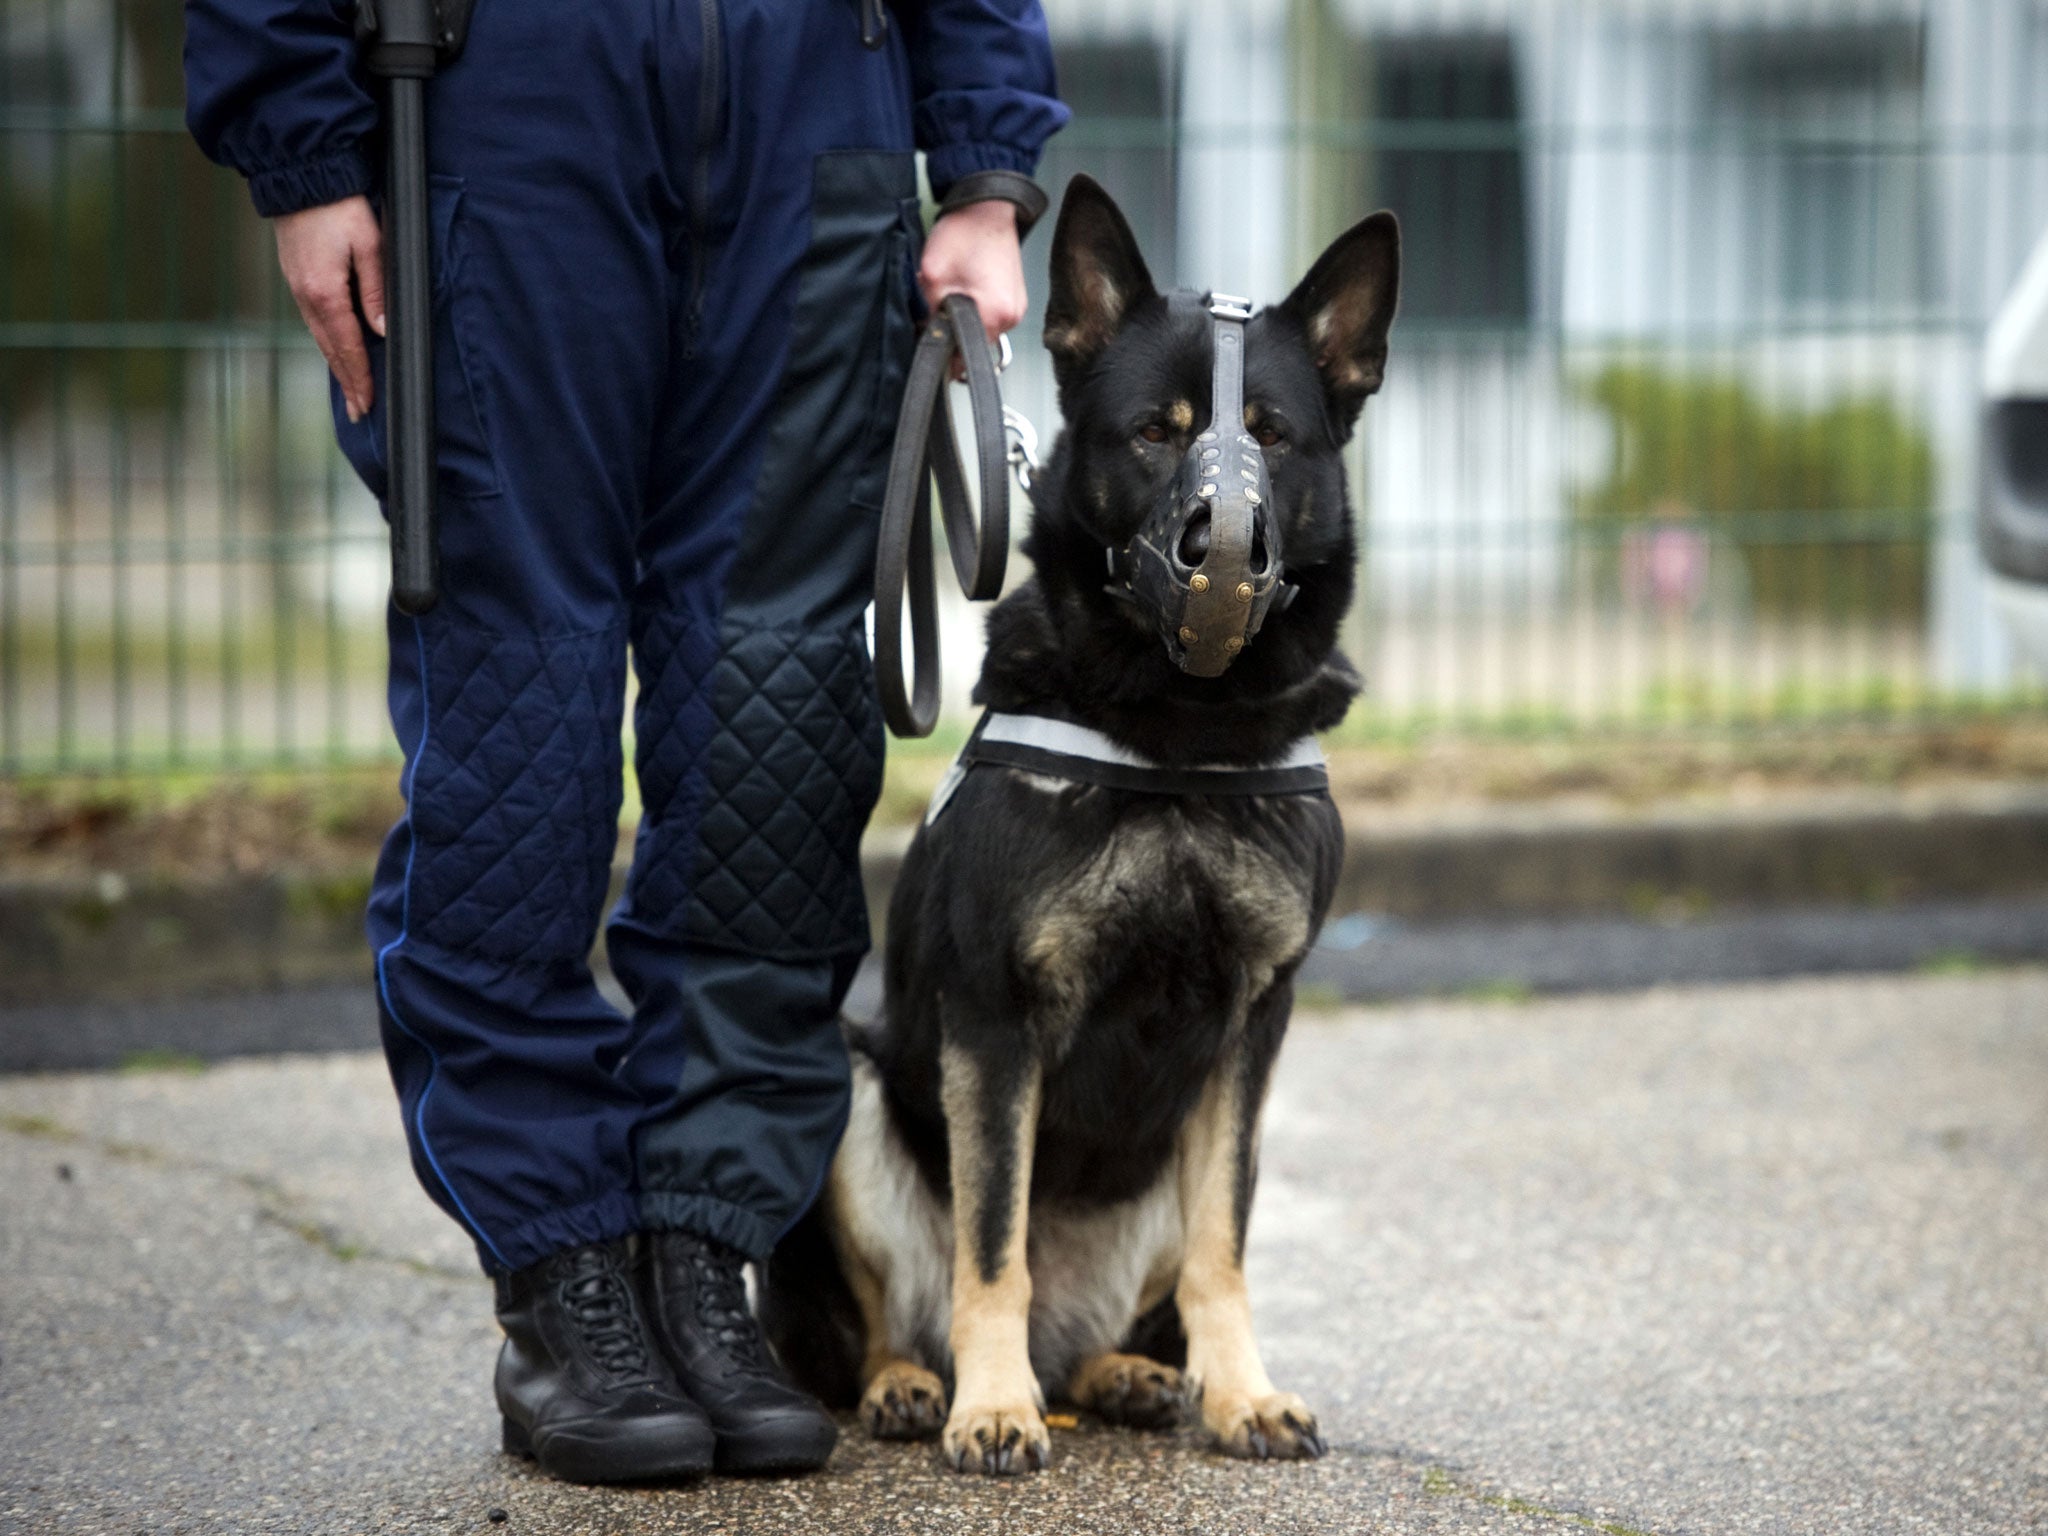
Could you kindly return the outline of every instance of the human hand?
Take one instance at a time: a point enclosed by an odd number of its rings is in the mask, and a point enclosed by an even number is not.
[[[965,205],[940,216],[928,234],[919,271],[920,285],[927,305],[934,311],[945,297],[957,293],[974,299],[991,344],[1022,321],[1027,305],[1015,205],[995,199]]]
[[[341,387],[349,420],[358,421],[370,410],[374,395],[373,378],[354,299],[378,336],[386,334],[380,227],[367,199],[359,195],[273,219],[281,268],[299,311]]]

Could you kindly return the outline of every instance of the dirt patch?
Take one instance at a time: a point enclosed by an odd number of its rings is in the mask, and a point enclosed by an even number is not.
[[[1353,814],[1429,819],[1502,804],[1603,803],[1627,807],[1676,802],[1750,804],[1843,788],[1919,790],[1976,782],[2048,781],[2048,717],[1950,722],[1922,727],[1724,738],[1443,739],[1402,743],[1335,743],[1329,751],[1334,791]],[[19,879],[105,873],[191,877],[246,875],[275,869],[364,870],[402,807],[393,765],[318,774],[192,778],[166,782],[106,780],[0,781],[0,871]],[[913,824],[952,759],[951,749],[920,744],[892,750],[877,825]],[[629,837],[635,807],[629,796],[624,837]]]
[[[1828,789],[1921,791],[1971,783],[2048,781],[2048,718],[1990,718],[1912,728],[1889,727],[1727,737],[1645,737],[1515,740],[1437,740],[1397,746],[1344,746],[1330,750],[1332,786],[1341,803],[1430,813],[1451,807],[1588,799],[1623,807],[1682,802],[1751,805]]]
[[[374,858],[384,834],[403,808],[393,769],[385,768],[282,777],[225,777],[168,782],[100,780],[0,781],[0,870],[17,879],[105,873],[200,878],[256,874],[280,868],[333,869],[361,866]]]
[[[1936,724],[1729,737],[1435,738],[1406,742],[1332,741],[1327,747],[1333,792],[1348,812],[1422,820],[1504,804],[1594,803],[1626,808],[1674,803],[1751,805],[1828,790],[1925,790],[1967,783],[2048,782],[2048,718],[2007,717]],[[913,822],[951,761],[951,752],[919,751],[894,753],[877,822]]]

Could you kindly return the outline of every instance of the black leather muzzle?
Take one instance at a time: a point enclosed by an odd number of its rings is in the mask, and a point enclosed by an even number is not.
[[[1244,331],[1251,301],[1214,292],[1201,301],[1213,319],[1214,359],[1210,421],[1188,450],[1171,483],[1127,546],[1111,553],[1112,593],[1135,603],[1157,631],[1175,665],[1192,676],[1219,677],[1255,637],[1278,596],[1284,606],[1280,533],[1263,452],[1243,424]]]

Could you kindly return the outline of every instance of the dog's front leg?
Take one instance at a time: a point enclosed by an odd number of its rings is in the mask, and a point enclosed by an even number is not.
[[[1262,1364],[1253,1327],[1242,1256],[1256,1171],[1259,1112],[1277,1035],[1253,1028],[1252,1036],[1271,1039],[1267,1049],[1242,1044],[1222,1058],[1185,1130],[1182,1146],[1181,1191],[1187,1245],[1175,1296],[1188,1341],[1186,1377],[1205,1424],[1219,1447],[1231,1455],[1251,1458],[1320,1456],[1325,1448],[1313,1413],[1298,1395],[1276,1391]],[[1262,998],[1255,1013],[1278,1005],[1282,1024],[1291,998],[1283,983],[1280,998]]]
[[[941,1438],[946,1456],[955,1469],[998,1475],[1044,1468],[1050,1456],[1039,1387],[1030,1361],[1028,1333],[1031,1287],[1026,1258],[1027,1215],[1040,1088],[1039,1064],[949,1042],[942,1052],[942,1090],[949,1144],[954,1242],[950,1341],[955,1370],[954,1400]],[[1006,1047],[1020,1056],[1029,1048],[1020,1039]]]

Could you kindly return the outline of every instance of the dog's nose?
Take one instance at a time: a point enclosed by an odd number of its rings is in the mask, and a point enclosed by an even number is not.
[[[1180,562],[1191,568],[1201,566],[1208,553],[1212,539],[1211,514],[1206,507],[1195,513],[1184,526],[1178,544]],[[1268,571],[1273,543],[1271,511],[1262,505],[1254,511],[1251,548],[1248,562],[1250,575],[1263,576]]]

